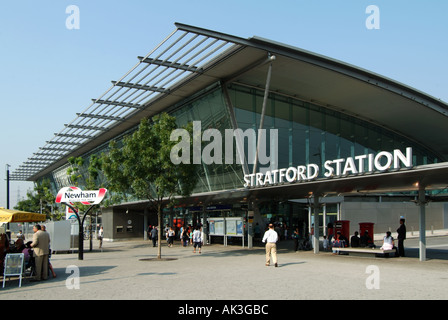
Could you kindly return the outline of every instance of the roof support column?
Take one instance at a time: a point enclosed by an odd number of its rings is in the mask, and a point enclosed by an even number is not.
[[[148,224],[149,212],[148,207],[145,207],[144,210],[144,216],[143,214],[144,220],[143,232],[144,234],[144,241],[148,240],[148,228],[149,222]]]
[[[425,194],[425,188],[422,186],[419,187],[418,198],[418,204],[420,208],[419,217],[419,260],[422,261],[426,261],[426,220],[425,222],[426,216],[426,203],[427,205]]]
[[[255,157],[253,170],[253,174],[257,174],[258,157],[260,145],[260,133],[263,128],[264,124],[265,113],[267,101],[268,100],[269,90],[271,80],[272,66],[272,62],[269,65],[267,75],[265,90],[262,108],[262,111],[260,121],[259,131],[257,137],[257,145]],[[270,56],[269,58],[271,61],[275,60],[275,56]]]
[[[228,92],[227,87],[225,82],[222,82],[221,85],[224,98],[226,107],[229,114],[231,123],[235,133],[235,136],[237,152],[240,158],[240,162],[242,165],[243,175],[249,174],[248,162],[246,157],[241,157],[241,155],[244,155],[244,146],[243,139],[240,134],[238,130],[238,125],[234,109]],[[232,161],[236,160],[234,157]]]
[[[314,214],[313,212],[314,218],[314,228],[313,243],[314,253],[317,254],[319,253],[319,197],[318,195],[314,195],[314,206],[313,204],[314,210]]]
[[[201,223],[202,229],[202,234],[203,244],[206,245],[207,243],[208,236],[209,232],[207,226],[207,221],[208,217],[207,210],[207,204],[208,203],[204,202],[202,208],[202,225]]]

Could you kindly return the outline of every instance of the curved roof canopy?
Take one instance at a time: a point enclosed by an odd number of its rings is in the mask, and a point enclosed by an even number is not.
[[[229,83],[233,82],[264,89],[267,70],[267,62],[270,55],[275,55],[269,91],[298,98],[349,114],[405,136],[429,149],[443,161],[448,161],[448,141],[446,137],[448,125],[448,104],[442,101],[395,81],[342,62],[297,48],[256,37],[246,39],[196,27],[176,23],[176,29],[161,43],[144,57],[138,57],[139,62],[120,79],[112,82],[112,86],[83,111],[77,114],[75,118],[17,169],[11,175],[11,180],[35,180],[66,164],[69,156],[79,156],[97,147],[138,124],[141,118],[151,116],[164,110],[216,82]]]

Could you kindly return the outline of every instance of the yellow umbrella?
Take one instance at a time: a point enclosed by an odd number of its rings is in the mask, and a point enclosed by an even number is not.
[[[0,223],[17,222],[36,222],[45,221],[46,219],[46,215],[44,214],[35,213],[16,210],[7,209],[0,207]]]

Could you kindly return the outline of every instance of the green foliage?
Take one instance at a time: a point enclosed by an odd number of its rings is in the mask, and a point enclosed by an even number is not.
[[[175,118],[163,113],[152,118],[152,123],[147,119],[142,119],[137,131],[125,138],[122,148],[117,148],[116,142],[110,142],[110,152],[102,157],[103,170],[108,182],[108,189],[124,194],[131,193],[139,198],[147,199],[159,209],[163,197],[168,202],[172,201],[175,195],[189,196],[197,182],[195,165],[176,165],[171,162],[170,155],[171,150],[176,143],[175,141],[170,141],[171,132],[177,128]]]
[[[96,155],[92,155],[89,159],[89,165],[86,171],[84,167],[85,163],[85,159],[81,157],[72,157],[68,158],[68,162],[72,165],[67,169],[67,175],[69,176],[73,186],[79,187],[84,190],[96,190],[102,187],[97,181],[102,169],[102,159]],[[79,212],[85,212],[90,207],[80,203],[76,203],[72,205],[81,211]]]
[[[132,194],[141,199],[148,199],[151,204],[158,214],[158,225],[161,226],[162,209],[168,205],[172,205],[176,195],[186,196],[190,195],[197,182],[196,165],[190,164],[173,164],[170,158],[171,149],[176,145],[177,141],[170,141],[170,135],[177,127],[175,118],[163,113],[152,118],[152,123],[147,119],[142,119],[138,128],[133,134],[124,138],[123,147],[118,149],[116,142],[110,142],[110,152],[101,156],[102,168],[108,182],[108,190],[121,194],[126,200],[126,194]],[[159,237],[158,258],[161,259],[161,228],[157,236]],[[192,125],[187,128],[192,133]]]
[[[46,215],[47,219],[53,218],[53,220],[57,220],[61,218],[60,214],[55,214],[54,210],[52,210],[55,201],[55,197],[51,191],[50,181],[47,178],[42,181],[35,184],[33,191],[28,191],[26,199],[18,202],[14,209],[19,210],[31,212],[40,213],[42,208],[42,213]]]
[[[81,170],[80,169],[83,165],[85,160],[81,157],[71,157],[67,160],[71,165],[72,166],[67,169],[67,174],[72,182],[77,185],[82,178]]]

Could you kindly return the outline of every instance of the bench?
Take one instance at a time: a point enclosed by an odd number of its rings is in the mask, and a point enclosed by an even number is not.
[[[385,250],[378,248],[371,248],[367,247],[363,248],[341,247],[343,248],[337,247],[333,247],[332,250],[334,254],[344,253],[351,254],[349,253],[358,254],[368,254],[383,255],[391,253],[396,253],[396,249],[386,250]]]

